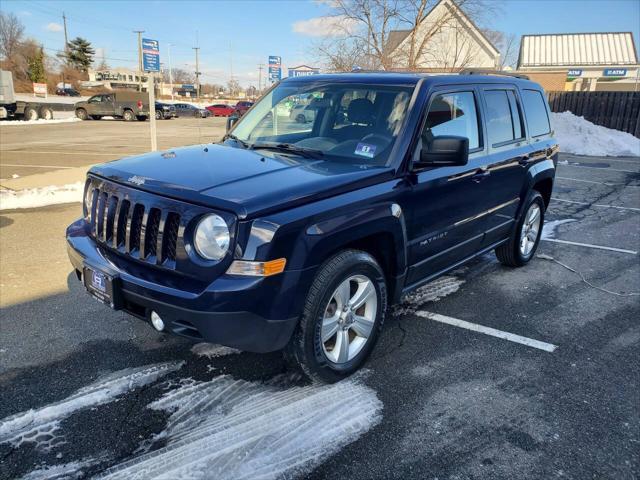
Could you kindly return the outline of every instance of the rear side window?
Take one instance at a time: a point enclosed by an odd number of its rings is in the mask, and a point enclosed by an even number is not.
[[[487,108],[487,126],[489,142],[493,146],[523,138],[523,131],[520,110],[513,90],[491,90],[484,92]]]
[[[430,106],[425,125],[425,129],[426,137],[445,135],[451,135],[465,137],[469,138],[469,149],[471,150],[480,147],[478,125],[478,119],[474,94],[473,92],[455,92],[436,95],[433,99]]]
[[[544,97],[540,91],[534,90],[522,90],[522,97],[530,134],[533,137],[548,134],[551,130]]]

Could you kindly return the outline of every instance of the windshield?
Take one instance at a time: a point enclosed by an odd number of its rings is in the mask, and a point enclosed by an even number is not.
[[[293,154],[312,151],[327,161],[382,166],[388,164],[390,152],[403,124],[414,86],[363,85],[350,83],[291,83],[283,82],[261,99],[242,119],[234,129],[232,137],[246,148],[275,148]]]

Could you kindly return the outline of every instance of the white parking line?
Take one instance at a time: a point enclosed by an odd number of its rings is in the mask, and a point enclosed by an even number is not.
[[[619,169],[615,169],[607,167],[591,167],[583,165],[578,165],[570,163],[559,163],[559,165],[577,168],[584,168],[594,170],[602,170],[618,172],[629,173],[640,173],[639,171],[634,171]]]
[[[560,199],[556,197],[552,197],[552,200],[562,202],[574,204],[585,205],[601,208],[610,208],[640,212],[640,208],[628,207],[617,206],[613,205],[599,204],[593,204],[586,202],[573,201],[564,199]]]
[[[417,311],[415,315],[442,323],[470,330],[524,345],[549,352],[553,352],[558,346],[551,344],[503,331],[458,319],[434,313],[423,311]]]
[[[65,169],[70,169],[75,168],[75,167],[52,165],[41,165],[19,164],[9,164],[2,162],[0,166],[7,167],[15,167],[36,168],[44,168]]]
[[[622,183],[604,182],[600,182],[589,180],[580,179],[568,177],[557,176],[554,178],[561,180],[573,181],[578,182],[594,184],[609,186],[618,186],[626,188],[627,187],[632,187],[636,188],[640,187],[640,185],[630,185]]]
[[[639,164],[640,162],[636,159],[625,159],[609,157],[607,157],[601,160],[608,162],[619,162],[630,163]],[[572,160],[573,161],[580,164],[588,164],[591,162],[585,161],[580,162],[580,158],[573,157]]]
[[[584,243],[576,242],[565,240],[550,238],[541,238],[542,241],[565,244],[584,247],[590,248],[617,252],[622,253],[636,255],[639,253],[636,251],[630,250],[613,247],[604,246]]]

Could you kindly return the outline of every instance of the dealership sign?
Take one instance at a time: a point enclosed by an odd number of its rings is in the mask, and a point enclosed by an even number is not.
[[[603,71],[603,75],[606,77],[621,77],[626,76],[627,72],[627,69],[621,68],[608,68]]]
[[[268,74],[269,80],[273,83],[280,81],[282,77],[281,60],[281,56],[269,56],[268,65]]]
[[[143,65],[143,70],[147,72],[160,72],[159,42],[155,40],[143,38],[142,41]]]

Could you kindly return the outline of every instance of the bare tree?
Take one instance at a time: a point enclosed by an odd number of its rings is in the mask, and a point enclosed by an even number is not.
[[[15,14],[0,12],[0,53],[7,61],[12,62],[19,46],[21,44],[24,32],[24,27]]]
[[[235,97],[240,93],[242,89],[237,79],[231,78],[227,83],[227,90],[230,96]]]
[[[506,69],[504,67],[515,68],[517,63],[518,47],[518,37],[514,34],[506,34],[502,32],[491,30],[482,30],[485,35],[496,47],[501,52],[500,61],[497,67],[501,70]]]
[[[195,75],[192,73],[183,69],[177,68],[173,68],[171,71],[172,75],[172,79],[174,83],[179,84],[190,84],[195,82]],[[162,73],[163,77],[163,81],[168,83],[170,81],[169,76],[169,72],[166,68]]]
[[[441,68],[453,70],[463,68],[473,60],[468,31],[464,15],[474,20],[478,21],[486,15],[496,11],[496,3],[485,0],[450,0],[466,13],[461,14],[447,2],[440,2],[436,0],[332,0],[333,19],[341,19],[349,27],[337,39],[335,31],[318,50],[327,67],[334,70],[344,70],[344,66],[356,59],[367,68],[377,68],[384,69],[399,68],[415,70],[429,58]],[[446,45],[449,55],[445,61],[436,62],[437,57],[442,57],[442,46],[433,41],[444,32],[454,35],[453,47],[458,46],[458,50],[451,52],[451,44]],[[427,16],[439,3],[443,4],[429,24],[425,23]]]

